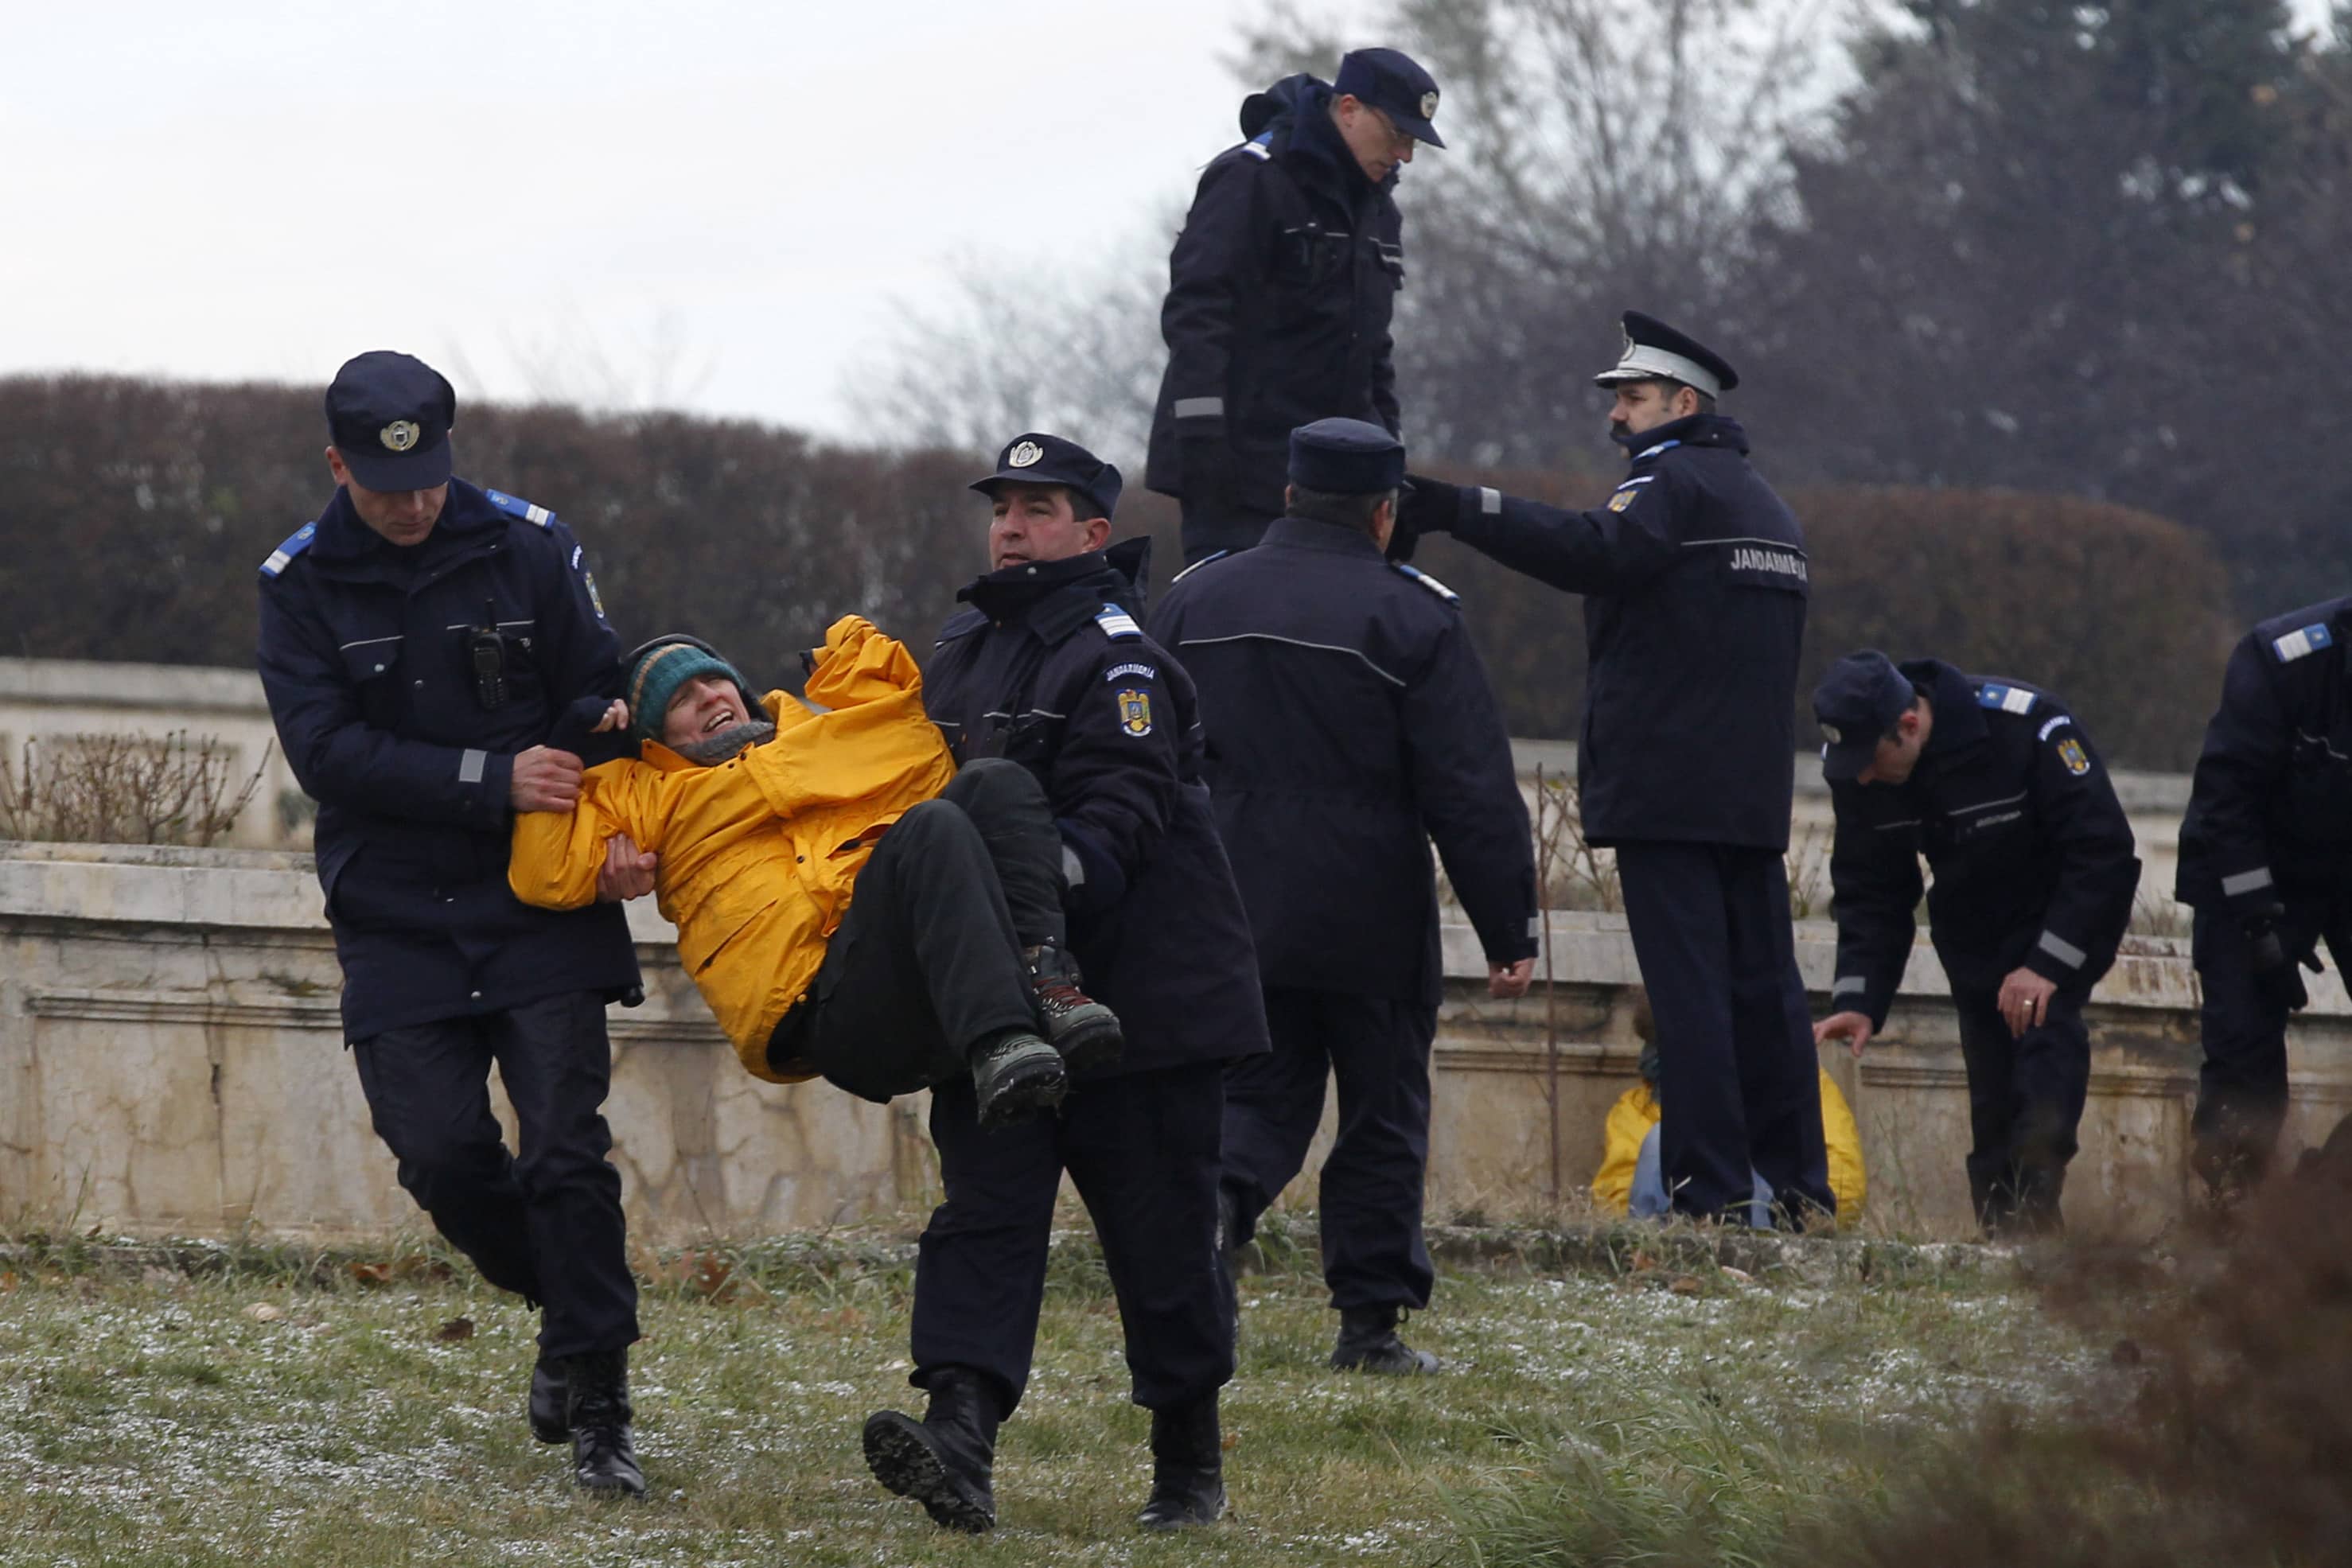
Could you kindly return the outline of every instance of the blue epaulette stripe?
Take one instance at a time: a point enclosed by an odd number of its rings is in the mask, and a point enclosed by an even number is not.
[[[2036,694],[2019,688],[1997,684],[1988,684],[1979,688],[1978,700],[1981,707],[2021,715],[2030,714],[2037,702]]]
[[[1115,604],[1107,603],[1095,618],[1097,625],[1114,640],[1139,638],[1142,634],[1139,625],[1122,609]]]
[[[1391,562],[1393,570],[1450,602],[1458,604],[1460,601],[1458,594],[1434,577],[1407,563]]]
[[[545,528],[557,521],[555,514],[544,507],[496,489],[487,489],[484,493],[488,500],[497,508]]]
[[[304,525],[278,547],[260,567],[262,574],[274,578],[279,575],[293,559],[306,550],[315,538],[317,524],[313,521]]]
[[[2323,622],[2303,628],[2273,640],[2272,646],[2275,655],[2281,663],[2292,663],[2312,653],[2332,646],[2334,640],[2330,627]]]

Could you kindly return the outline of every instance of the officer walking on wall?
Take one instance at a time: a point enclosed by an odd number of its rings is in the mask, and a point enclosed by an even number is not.
[[[2352,632],[2352,599],[2336,599],[2265,621],[2239,642],[2227,663],[2221,705],[2209,725],[2180,836],[2176,897],[2195,910],[2191,948],[2202,991],[2203,1068],[2192,1133],[2196,1167],[2217,1192],[2232,1195],[2262,1177],[2274,1149],[2287,1104],[2286,1019],[2309,999],[2296,966],[2319,970],[2316,946],[2325,940],[2342,971],[2352,959],[2352,686],[2347,686],[2345,640]]]
[[[1146,478],[1151,489],[1181,498],[1185,560],[1252,547],[1282,509],[1289,431],[1323,416],[1349,416],[1400,431],[1390,323],[1404,274],[1395,184],[1418,145],[1444,146],[1433,125],[1439,92],[1431,75],[1401,51],[1373,47],[1346,54],[1332,84],[1297,74],[1248,98],[1240,115],[1244,141],[1209,163],[1172,254],[1161,329],[1171,354],[1156,406]]]
[[[1715,404],[1738,380],[1724,357],[1653,318],[1628,311],[1622,361],[1595,380],[1614,391],[1611,435],[1632,455],[1631,473],[1602,507],[1585,513],[1414,477],[1402,522],[1408,535],[1449,531],[1486,556],[1585,599],[1589,675],[1578,758],[1581,821],[1590,843],[1614,848],[1632,939],[1655,1014],[1661,1051],[1662,1157],[1677,1211],[1706,1218],[1746,1210],[1757,1173],[1790,1219],[1834,1206],[1827,1177],[1810,1012],[1796,965],[1783,856],[1791,827],[1797,676],[1810,580],[1802,532],[1794,515],[1748,464],[1746,434]]]
[[[572,532],[542,507],[451,477],[455,394],[446,379],[412,356],[375,350],[343,364],[325,397],[337,490],[318,518],[290,536],[261,566],[258,664],[282,747],[299,783],[319,803],[315,858],[344,978],[342,1020],[375,1129],[397,1157],[400,1183],[489,1281],[544,1309],[528,1416],[541,1442],[572,1441],[577,1483],[592,1490],[642,1494],[646,1484],[633,1454],[625,1358],[639,1332],[609,1131],[601,1112],[611,1077],[605,1005],[641,995],[634,948],[617,905],[560,914],[526,907],[508,889],[510,813],[569,810],[578,796],[583,759],[540,744],[573,699],[619,692],[618,647]],[[486,1087],[493,1061],[520,1120],[521,1158],[506,1150]],[[602,889],[611,898],[646,891],[650,873],[616,856]]]
[[[961,763],[1004,758],[1035,773],[1060,823],[1070,951],[1042,947],[1031,956],[1044,995],[1085,982],[1124,1028],[1106,1055],[1080,1061],[1062,1115],[992,1134],[981,1132],[969,1089],[954,1082],[934,1091],[929,1121],[947,1196],[921,1239],[912,1323],[913,1382],[929,1391],[925,1420],[883,1411],[867,1423],[866,1452],[877,1477],[951,1528],[986,1530],[995,1520],[990,1473],[997,1426],[1021,1400],[1034,1354],[1056,1193],[1066,1170],[1094,1218],[1121,1313],[1134,1401],[1150,1410],[1154,1482],[1139,1522],[1156,1530],[1212,1523],[1224,1511],[1217,1395],[1234,1373],[1234,1342],[1216,1232],[1223,1063],[1267,1049],[1248,927],[1201,777],[1202,740],[1192,680],[1139,626],[1150,540],[1105,549],[1121,485],[1118,470],[1066,439],[1031,432],[1003,447],[995,472],[971,486],[992,498],[988,571],[958,595],[969,607],[947,622],[925,678],[926,706]]]
[[[1183,572],[1151,619],[1152,634],[1192,672],[1208,721],[1208,781],[1255,941],[1274,1051],[1238,1062],[1226,1077],[1223,1193],[1230,1246],[1247,1242],[1261,1214],[1300,1170],[1323,1111],[1327,1077],[1337,1077],[1339,1132],[1321,1175],[1319,1206],[1324,1275],[1342,1320],[1331,1364],[1394,1374],[1434,1370],[1435,1357],[1405,1345],[1395,1331],[1401,1312],[1426,1307],[1433,1277],[1422,1230],[1430,1116],[1430,1059],[1443,981],[1431,839],[1487,958],[1493,996],[1523,996],[1532,973],[1538,901],[1528,821],[1501,715],[1454,594],[1417,571],[1385,561],[1405,449],[1381,426],[1337,418],[1304,426],[1292,436],[1286,517],[1271,524],[1262,546]]]
[[[1934,658],[1895,664],[1873,650],[1841,658],[1812,695],[1836,821],[1831,868],[1839,938],[1831,1015],[1815,1027],[1816,1040],[1845,1040],[1857,1057],[1883,1025],[1912,953],[1923,854],[1935,877],[1926,893],[1935,948],[1951,983],[1969,1083],[1973,1140],[1967,1167],[1974,1209],[1988,1233],[2052,1231],[2088,1088],[2091,1050],[2082,1010],[2092,988],[2111,965],[2130,918],[2140,870],[2130,829],[2109,777],[2079,722],[2051,695],[2014,681],[1970,676]]]

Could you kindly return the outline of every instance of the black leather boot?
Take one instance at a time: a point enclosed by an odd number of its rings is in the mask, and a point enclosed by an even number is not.
[[[1341,1329],[1328,1364],[1336,1370],[1358,1370],[1387,1375],[1413,1375],[1435,1373],[1442,1364],[1433,1354],[1407,1346],[1395,1333],[1401,1312],[1393,1305],[1341,1309]]]
[[[1216,1395],[1187,1406],[1153,1412],[1150,1439],[1155,1478],[1150,1498],[1139,1515],[1138,1523],[1147,1530],[1168,1531],[1214,1524],[1223,1517],[1228,1502],[1222,1480],[1222,1444]]]
[[[979,1534],[993,1527],[996,1519],[992,1483],[993,1447],[1003,1411],[995,1390],[984,1375],[962,1367],[943,1367],[931,1375],[927,1412],[921,1422],[895,1410],[877,1411],[865,1424],[862,1445],[870,1471],[890,1492],[919,1501],[939,1526]]]
[[[538,1441],[551,1445],[565,1442],[571,1434],[568,1408],[568,1382],[564,1362],[541,1354],[534,1364],[527,1407],[530,1428]]]
[[[606,1495],[642,1497],[647,1486],[634,1454],[631,1423],[633,1413],[627,1393],[625,1349],[595,1353],[570,1358],[565,1368],[568,1381],[567,1415],[572,1441],[575,1481],[581,1490]]]
[[[1076,959],[1063,946],[1048,942],[1026,950],[1033,993],[1048,1038],[1073,1072],[1116,1064],[1124,1047],[1119,1020],[1109,1008],[1081,991],[1082,977]]]
[[[970,1058],[980,1127],[989,1130],[1008,1126],[1058,1107],[1067,1090],[1067,1072],[1061,1054],[1045,1040],[1026,1031],[1013,1030],[997,1035],[973,1050]]]

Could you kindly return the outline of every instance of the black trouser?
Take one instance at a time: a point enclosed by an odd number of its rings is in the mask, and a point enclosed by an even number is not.
[[[2288,1104],[2288,1063],[2284,1035],[2289,1013],[2285,998],[2259,983],[2242,919],[2225,910],[2198,911],[2192,927],[2192,958],[2200,981],[2203,1059],[2199,1096],[2191,1128],[2197,1167],[2217,1185],[2260,1177],[2273,1155]],[[2291,959],[2325,940],[2340,973],[2352,975],[2352,901],[2289,894],[2276,931]]]
[[[1969,1096],[1972,1140],[1967,1168],[1977,1218],[1989,1230],[1999,1230],[2014,1219],[2042,1227],[2057,1220],[2065,1167],[2078,1150],[2077,1132],[2087,1097],[2090,1069],[2089,1037],[2082,1014],[2090,986],[2064,985],[2050,998],[2041,1021],[2015,1037],[1998,1009],[1999,986],[1953,986]]]
[[[1427,1306],[1434,1274],[1423,1239],[1423,1198],[1429,1140],[1431,1051],[1437,1009],[1423,1002],[1286,988],[1266,988],[1264,998],[1273,1051],[1236,1061],[1225,1076],[1223,1183],[1234,1198],[1240,1244],[1254,1235],[1256,1220],[1302,1168],[1323,1111],[1328,1079],[1337,1079],[1338,1134],[1320,1173],[1318,1200],[1323,1271],[1335,1308]]]
[[[1714,844],[1639,841],[1615,846],[1628,925],[1655,1022],[1660,1064],[1662,1174],[1678,1213],[1745,1219],[1758,1175],[1765,1178],[1779,1210],[1800,1224],[1808,1206],[1833,1213],[1822,1120],[1819,1071],[1806,998],[1795,961],[1784,859],[1780,852]]]
[[[994,1381],[1008,1413],[1021,1399],[1030,1372],[1045,1284],[1053,1214],[1062,1174],[1066,1169],[1094,1221],[1121,1315],[1133,1402],[1153,1410],[1178,1408],[1215,1393],[1234,1373],[1234,1349],[1215,1228],[1223,1065],[1213,1061],[1079,1082],[1057,1117],[1042,1117],[995,1132],[980,1131],[971,1084],[951,1078],[934,1090],[929,1122],[947,1195],[920,1239],[911,1333],[914,1384],[928,1387],[932,1374],[950,1365],[977,1369]]]
[[[626,1261],[620,1177],[608,1158],[613,1140],[600,1109],[610,1086],[610,1052],[601,997],[568,992],[499,1012],[393,1030],[352,1044],[354,1059],[375,1130],[398,1158],[398,1181],[491,1284],[520,1294],[544,1308],[540,1346],[550,1356],[571,1356],[625,1347],[638,1337],[635,1284]],[[519,1155],[509,1156],[488,1098],[486,1080],[493,1061],[519,1120]]]
[[[830,943],[808,999],[784,1016],[770,1045],[772,1063],[799,1058],[838,1087],[874,1101],[910,1092],[964,1071],[972,1048],[1010,1030],[1034,1030],[1038,1024],[1023,948],[1064,938],[1059,832],[1039,784],[1024,768],[1000,758],[967,764],[937,799],[914,806],[889,828],[856,879],[850,906]]]
[[[1224,501],[1197,501],[1188,497],[1180,499],[1181,540],[1187,567],[1220,551],[1237,552],[1248,549],[1259,543],[1272,520],[1282,514],[1279,509],[1270,512]]]

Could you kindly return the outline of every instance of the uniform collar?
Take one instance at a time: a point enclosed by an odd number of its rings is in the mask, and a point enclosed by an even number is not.
[[[1282,517],[1270,523],[1264,538],[1264,543],[1287,545],[1323,552],[1385,559],[1384,553],[1369,535],[1355,528],[1294,517]]]
[[[434,528],[420,544],[404,549],[388,542],[361,520],[346,489],[339,486],[318,520],[318,529],[310,552],[313,559],[339,564],[402,565],[423,569],[436,566],[457,551],[473,547],[482,536],[502,528],[509,517],[490,504],[483,491],[460,479],[452,478],[442,512]]]
[[[1723,414],[1702,413],[1667,423],[1635,434],[1612,434],[1612,439],[1625,447],[1635,462],[1655,455],[1660,449],[1675,445],[1727,447],[1746,455],[1750,450],[1744,430],[1738,421]]]
[[[1939,767],[1986,740],[1990,732],[1977,697],[1977,682],[1955,667],[1934,658],[1898,663],[1897,669],[1917,686],[1926,690],[1934,711],[1933,727],[1922,756],[1922,763]]]
[[[1022,624],[1047,643],[1059,643],[1100,612],[1106,601],[1123,598],[1133,586],[1111,566],[1103,552],[1090,552],[1055,561],[1034,562],[984,574],[962,589],[957,596],[997,624]]]

